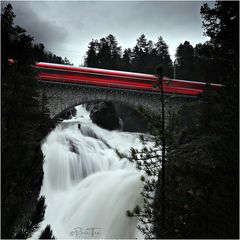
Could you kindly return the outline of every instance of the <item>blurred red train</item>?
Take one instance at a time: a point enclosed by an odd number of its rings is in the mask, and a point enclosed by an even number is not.
[[[71,83],[89,85],[108,87],[114,88],[127,89],[147,91],[156,92],[161,90],[158,88],[153,88],[154,83],[156,83],[156,76],[154,75],[128,72],[111,70],[107,70],[95,68],[81,67],[77,67],[66,65],[47,63],[40,62],[35,64],[35,68],[37,69],[38,73],[38,79],[44,81],[50,81],[66,83]],[[207,83],[200,82],[181,80],[174,79],[170,79],[163,77],[163,89],[165,93],[172,93],[188,95],[196,96],[200,94],[204,89]],[[217,84],[210,83],[212,89],[217,89],[223,85]]]

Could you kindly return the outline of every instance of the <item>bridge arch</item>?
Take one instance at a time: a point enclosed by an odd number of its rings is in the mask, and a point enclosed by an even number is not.
[[[48,106],[50,113],[50,117],[54,120],[63,113],[78,105],[86,103],[91,102],[107,101],[120,103],[134,109],[142,108],[149,112],[155,112],[161,110],[159,101],[157,95],[152,95],[148,93],[144,92],[136,91],[122,91],[118,89],[114,89],[100,88],[88,86],[81,86],[73,84],[66,84],[53,83],[40,83],[39,85],[40,95],[44,93],[48,100]]]

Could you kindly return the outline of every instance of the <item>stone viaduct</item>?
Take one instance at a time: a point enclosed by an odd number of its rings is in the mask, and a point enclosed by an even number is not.
[[[50,116],[52,119],[56,119],[63,113],[78,105],[89,102],[98,101],[108,101],[121,103],[135,109],[142,108],[149,112],[157,112],[161,111],[159,96],[159,93],[154,92],[150,92],[135,90],[131,90],[112,88],[95,86],[75,84],[71,83],[48,82],[39,80],[39,84],[40,96],[43,92],[48,99],[48,107],[50,112]],[[167,95],[166,93],[167,97],[167,107],[175,110],[180,107],[183,103],[196,100],[198,98],[193,96],[173,95]]]

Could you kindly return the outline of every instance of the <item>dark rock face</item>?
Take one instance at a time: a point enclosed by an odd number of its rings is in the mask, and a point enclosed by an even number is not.
[[[114,106],[113,103],[109,102],[100,102],[95,104],[91,107],[90,116],[90,117],[93,122],[94,123],[103,128],[108,130],[112,130],[121,129],[121,120],[118,116]]]
[[[94,112],[96,109],[105,104],[114,112],[114,115],[117,115],[120,122],[119,123],[120,127],[122,131],[132,132],[136,132],[147,133],[151,132],[152,127],[151,125],[143,116],[139,111],[119,102],[101,102],[97,101],[95,102],[89,102],[84,104],[84,105],[89,112]],[[102,127],[101,125],[98,126]],[[108,129],[110,128],[105,128]]]
[[[76,146],[70,139],[69,142],[69,150],[74,153],[79,154],[78,148]]]
[[[145,133],[149,133],[151,129],[151,125],[148,122],[143,116],[140,112],[135,109],[132,108],[120,103],[116,102],[114,102],[114,105],[118,114],[118,115],[123,121],[123,131],[132,132],[138,132]]]
[[[74,108],[72,108],[65,112],[61,114],[58,118],[58,119],[65,120],[71,119],[72,117],[76,116],[76,108],[72,107]]]

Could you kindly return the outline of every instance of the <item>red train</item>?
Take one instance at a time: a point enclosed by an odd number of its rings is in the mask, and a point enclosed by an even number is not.
[[[145,91],[161,91],[157,88],[153,88],[154,83],[156,83],[156,76],[147,74],[120,71],[99,69],[97,68],[79,67],[75,67],[67,65],[55,64],[39,62],[35,64],[35,67],[38,71],[38,79],[44,81],[49,81],[80,84],[89,85],[109,87],[115,88],[128,89],[140,90]],[[165,93],[174,93],[188,95],[197,95],[203,91],[206,85],[206,84],[202,82],[198,82],[163,78],[163,88]],[[218,84],[214,84],[210,84],[213,89],[217,89],[223,85]]]

